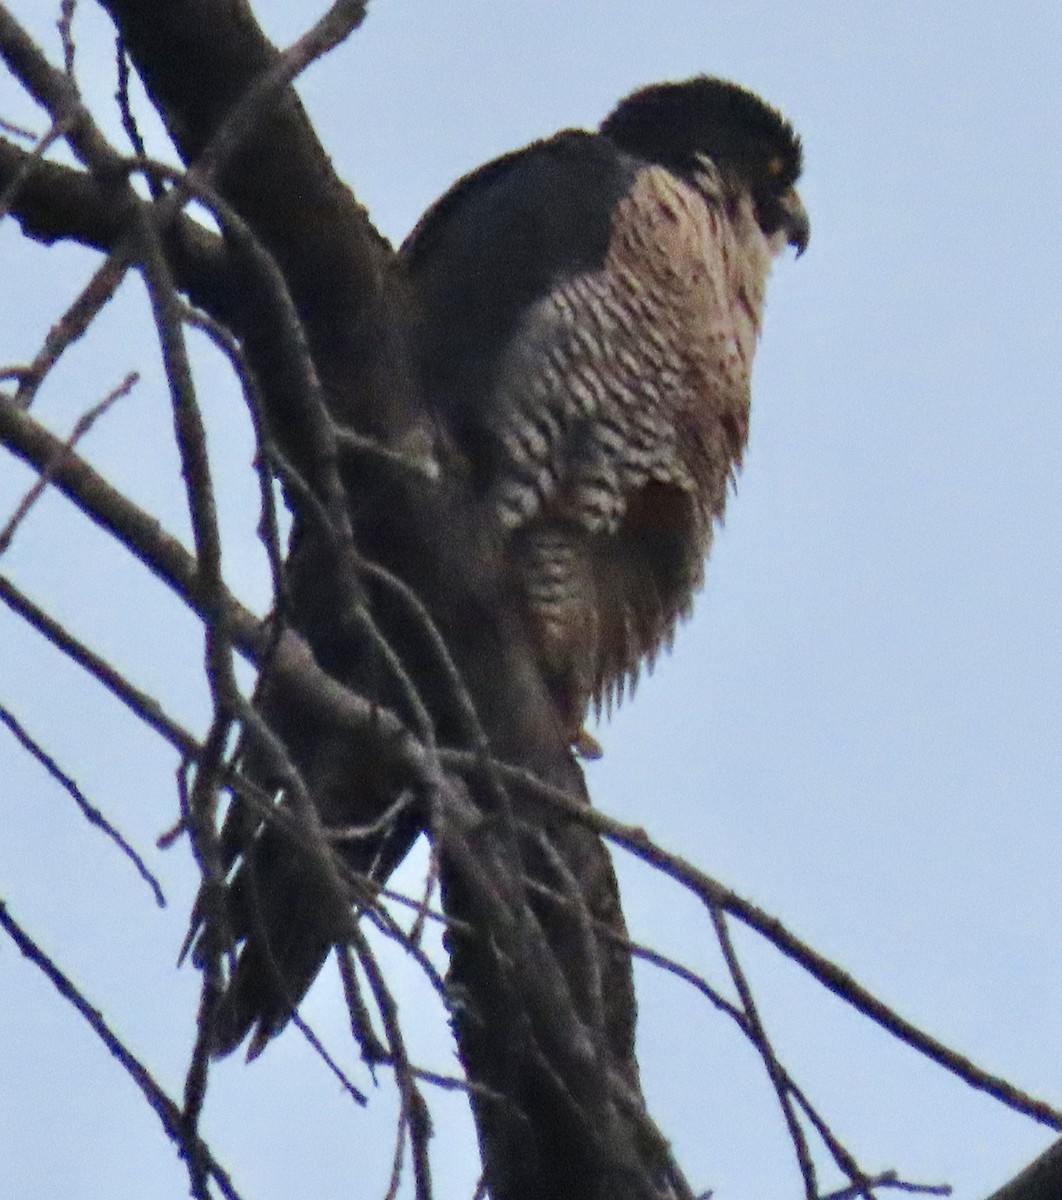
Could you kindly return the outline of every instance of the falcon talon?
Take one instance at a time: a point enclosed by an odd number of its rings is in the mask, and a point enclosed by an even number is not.
[[[571,743],[573,751],[581,758],[591,761],[599,759],[603,756],[603,748],[596,738],[584,728],[573,738]]]

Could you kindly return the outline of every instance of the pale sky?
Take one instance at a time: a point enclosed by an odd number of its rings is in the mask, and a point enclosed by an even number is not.
[[[302,81],[301,91],[335,165],[388,236],[400,240],[430,201],[475,164],[567,125],[593,125],[634,86],[704,71],[741,81],[781,108],[804,137],[811,248],[777,264],[755,373],[751,447],[693,619],[668,657],[600,734],[606,756],[587,771],[593,799],[763,906],[914,1021],[990,1070],[1062,1107],[1062,820],[1062,554],[1058,533],[1062,507],[1062,243],[1059,232],[1062,12],[1056,2],[996,4],[818,2],[375,0],[364,28]],[[185,845],[160,853],[153,842],[176,819],[175,756],[63,660],[0,609],[0,702],[8,705],[147,857],[170,901],[161,911],[129,866],[0,728],[0,896],[177,1097],[193,1036],[198,978],[174,966],[196,880]],[[794,1075],[869,1173],[891,1167],[917,1182],[951,1182],[959,1200],[983,1198],[1048,1144],[1053,1136],[903,1049],[753,938],[740,938],[765,1021]],[[187,1194],[186,1174],[138,1091],[42,977],[0,937],[0,1192],[15,1199],[139,1200]],[[292,1031],[249,1068],[236,1057],[215,1069],[203,1132],[247,1200],[374,1200],[386,1189],[394,1095],[353,1062],[337,981],[331,969],[302,1011],[372,1096],[368,1110],[354,1108]],[[797,1169],[763,1067],[730,1026],[673,979],[640,968],[640,1060],[650,1106],[694,1185],[726,1200],[800,1196]],[[198,626],[167,594],[57,496],[42,501],[0,567],[195,730],[207,721]],[[85,439],[84,454],[178,534],[187,532],[167,404],[141,286],[132,282],[40,396],[37,414],[62,432],[134,368],[143,380]],[[260,610],[267,597],[244,412],[223,364],[204,350],[199,377],[224,504],[229,586]],[[0,226],[0,364],[26,361],[98,261],[86,251],[26,249],[10,220]],[[673,886],[617,855],[632,934],[721,979],[706,915]],[[461,1100],[435,1095],[437,1195],[471,1197],[479,1167]],[[416,1057],[441,1071],[455,1069],[446,1026],[412,969],[396,961],[394,977]],[[101,114],[115,86],[105,22],[84,2],[78,23],[81,83]],[[324,5],[260,0],[255,9],[278,42],[302,32]],[[52,4],[8,3],[59,59]],[[0,453],[0,526],[32,477]],[[43,118],[3,81],[0,117],[44,129]]]

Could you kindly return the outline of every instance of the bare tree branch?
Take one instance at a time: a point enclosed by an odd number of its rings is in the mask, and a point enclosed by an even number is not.
[[[129,375],[101,401],[86,412],[78,419],[70,435],[64,443],[61,450],[43,470],[0,532],[0,557],[6,552],[18,527],[63,465],[63,460],[97,420],[121,397],[128,394],[139,378],[135,372]]]
[[[792,1103],[786,1077],[761,1020],[753,994],[730,937],[724,914],[716,904],[708,903],[709,913],[729,972],[741,1002],[747,1034],[763,1060],[783,1113],[792,1143],[795,1149],[807,1200],[818,1200],[817,1176],[813,1159],[804,1133]]]
[[[62,769],[51,755],[30,735],[22,724],[6,706],[0,704],[0,720],[23,747],[71,797],[87,820],[103,832],[133,864],[140,876],[151,888],[158,906],[165,907],[166,901],[159,880],[147,867],[142,857],[113,825],[86,797],[74,779]]]
[[[85,333],[100,311],[114,294],[125,275],[129,264],[121,255],[109,256],[77,298],[49,332],[41,350],[30,365],[22,371],[18,389],[14,398],[16,404],[24,408],[29,408],[37,391],[62,354]]]
[[[51,470],[54,485],[97,525],[123,545],[194,610],[205,615],[207,603],[196,562],[175,537],[162,529],[158,521],[131,502],[79,456],[66,450],[64,442],[0,392],[0,443],[41,473]],[[226,601],[241,651],[252,659],[264,650],[267,640],[261,622],[229,596]]]
[[[0,899],[0,924],[26,958],[42,971],[62,997],[69,1002],[87,1022],[115,1059],[132,1078],[159,1119],[166,1133],[186,1161],[195,1161],[199,1170],[213,1179],[227,1200],[241,1200],[227,1173],[214,1157],[206,1143],[197,1137],[189,1138],[180,1109],[159,1086],[150,1072],[125,1046],[110,1028],[100,1012],[89,1003],[74,984],[41,949],[10,914],[5,903]]]
[[[530,796],[592,829],[682,884],[708,906],[728,912],[761,935],[815,978],[829,990],[909,1046],[956,1075],[970,1086],[988,1093],[1003,1104],[1051,1128],[1062,1130],[1062,1112],[987,1072],[906,1020],[866,989],[849,974],[796,937],[781,922],[682,858],[655,844],[643,828],[624,824],[582,804],[579,799],[551,786],[525,770],[494,761],[492,768],[511,786],[520,786]],[[468,776],[485,768],[478,756],[443,749],[439,755],[444,768],[457,770]]]
[[[184,757],[193,757],[199,752],[199,744],[192,734],[167,715],[156,700],[130,683],[109,663],[89,649],[46,613],[8,579],[0,574],[0,600],[57,648],[96,679],[138,717],[172,746]]]
[[[62,123],[55,122],[49,129],[36,143],[32,150],[23,157],[18,167],[5,182],[0,194],[0,221],[10,210],[12,202],[28,176],[33,172],[51,146],[65,135],[66,129]]]

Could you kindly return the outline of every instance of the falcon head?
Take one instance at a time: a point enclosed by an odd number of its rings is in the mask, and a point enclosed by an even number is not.
[[[625,98],[601,124],[600,132],[627,152],[663,166],[695,184],[707,160],[723,180],[751,195],[758,222],[768,240],[781,233],[800,255],[808,244],[811,226],[795,186],[802,170],[802,150],[799,137],[780,113],[751,92],[731,82],[700,75],[684,82],[669,82],[646,87]]]

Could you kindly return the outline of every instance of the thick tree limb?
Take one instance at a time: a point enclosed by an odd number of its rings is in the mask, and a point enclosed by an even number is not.
[[[1062,1194],[1062,1139],[1052,1144],[1044,1153],[1017,1176],[991,1195],[987,1200],[1057,1200]]]
[[[406,425],[408,384],[402,377],[404,360],[396,345],[395,302],[386,283],[393,257],[389,244],[377,233],[347,187],[338,179],[294,92],[289,88],[264,112],[259,109],[255,125],[216,176],[218,189],[243,217],[280,265],[302,318],[336,416],[342,423],[389,440]],[[229,113],[278,62],[278,54],[259,29],[246,0],[172,0],[163,7],[148,0],[100,0],[114,20],[146,88],[186,164],[195,163]]]
[[[183,600],[202,615],[209,615],[209,598],[201,582],[195,558],[149,514],[131,502],[61,440],[17,405],[11,398],[0,394],[0,444],[40,472],[51,476],[56,487],[81,509],[86,516],[122,544]],[[260,620],[232,599],[229,614],[236,624],[238,643],[245,654],[256,659],[264,654],[267,642]]]
[[[23,172],[32,155],[9,141],[0,137],[0,190],[22,174],[9,209],[27,237],[46,244],[69,240],[108,254],[117,248],[128,232],[128,216],[111,203],[107,190],[88,172],[46,161],[34,164],[32,171]],[[178,287],[198,306],[227,324],[240,325],[241,298],[239,274],[234,270],[229,251],[222,239],[189,217],[178,214],[162,232],[168,261]]]

